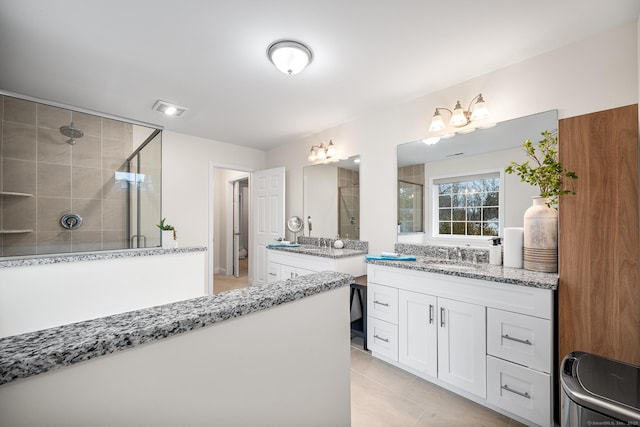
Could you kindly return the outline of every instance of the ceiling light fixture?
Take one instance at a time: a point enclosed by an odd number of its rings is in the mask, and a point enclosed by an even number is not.
[[[152,108],[155,110],[170,116],[181,116],[184,112],[188,111],[188,108],[179,106],[162,100],[157,100],[154,104]]]
[[[308,161],[313,162],[317,160],[327,160],[335,156],[336,152],[334,143],[330,140],[326,148],[322,143],[318,146],[313,145],[310,150],[308,158]]]
[[[289,40],[280,40],[271,44],[267,49],[267,55],[269,59],[276,67],[279,70],[286,74],[292,75],[300,72],[306,68],[313,60],[313,53],[310,48],[300,42]]]
[[[467,110],[463,110],[460,101],[457,101],[453,111],[447,108],[440,107],[436,108],[429,129],[430,132],[439,132],[445,128],[445,124],[440,113],[442,109],[452,114],[448,124],[454,127],[463,127],[475,120],[479,120],[487,117],[489,113],[484,100],[481,94],[477,94],[471,101]]]

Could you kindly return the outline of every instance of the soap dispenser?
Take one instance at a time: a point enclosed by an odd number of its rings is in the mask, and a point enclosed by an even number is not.
[[[496,237],[491,239],[493,243],[489,251],[489,262],[491,265],[495,265],[499,266],[502,265],[502,254],[501,237]]]

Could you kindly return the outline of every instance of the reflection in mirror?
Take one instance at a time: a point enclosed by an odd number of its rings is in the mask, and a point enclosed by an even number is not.
[[[308,236],[333,238],[337,236],[355,240],[359,239],[360,219],[359,164],[360,156],[354,156],[334,163],[320,164],[305,167],[303,171],[303,203],[304,217],[307,222],[306,230],[303,234]],[[308,227],[310,222],[313,227]]]
[[[398,241],[405,242],[435,244],[471,244],[488,245],[490,236],[501,235],[504,227],[522,227],[524,211],[531,205],[531,197],[537,195],[536,188],[520,181],[519,177],[504,174],[504,168],[512,161],[522,162],[527,160],[521,144],[528,139],[537,142],[541,137],[541,131],[557,129],[557,111],[553,110],[499,123],[494,127],[465,134],[460,134],[432,145],[419,141],[399,145],[397,151],[398,165]],[[423,186],[423,198],[419,200],[420,186]],[[419,225],[421,220],[424,225],[421,230]]]

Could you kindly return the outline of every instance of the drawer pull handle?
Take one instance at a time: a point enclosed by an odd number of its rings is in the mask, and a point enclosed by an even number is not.
[[[274,276],[278,275],[275,273],[269,273],[269,275]]]
[[[389,307],[389,304],[388,303],[384,303],[376,300],[374,300],[374,304],[383,305],[381,306]]]
[[[433,324],[434,316],[434,307],[431,303],[429,306],[429,324]]]
[[[506,335],[502,335],[502,338],[520,343],[528,345],[533,345],[532,342],[527,339],[528,340],[523,340],[518,338],[510,337],[509,335],[505,334]]]
[[[440,325],[441,327],[445,327],[445,309],[446,308],[442,307],[440,309]]]
[[[526,392],[522,392],[515,390],[511,388],[507,385],[506,384],[501,386],[502,389],[518,395],[524,397],[528,399],[531,399],[531,396]]]
[[[373,336],[375,337],[374,338],[378,339],[387,343],[389,343],[389,339],[383,338],[377,335],[377,334]]]

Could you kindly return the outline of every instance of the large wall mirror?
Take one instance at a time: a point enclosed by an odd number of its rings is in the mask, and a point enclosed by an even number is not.
[[[305,236],[332,238],[339,235],[341,238],[357,240],[360,236],[360,185],[359,172],[360,156],[353,156],[337,162],[307,166],[303,171],[303,206],[305,227],[304,232]]]
[[[540,132],[557,129],[557,111],[553,110],[499,123],[493,127],[442,139],[437,144],[429,145],[422,140],[399,145],[397,149],[398,183],[397,203],[398,209],[398,242],[431,244],[457,244],[488,245],[492,236],[501,236],[505,227],[522,227],[524,211],[531,205],[531,198],[539,193],[537,189],[521,181],[517,176],[504,174],[504,168],[512,161],[522,162],[527,160],[522,147],[523,141],[530,139],[536,144],[542,137]]]

